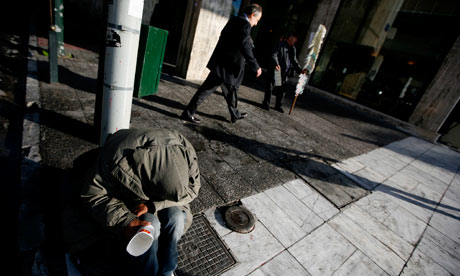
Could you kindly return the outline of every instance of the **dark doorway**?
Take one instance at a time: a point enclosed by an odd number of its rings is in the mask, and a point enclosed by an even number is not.
[[[182,30],[184,22],[185,14],[187,7],[187,0],[177,0],[173,1],[167,0],[160,0],[155,6],[150,21],[150,25],[158,28],[163,29],[168,31],[168,35],[166,48],[164,58],[164,62],[170,64],[174,66],[176,65],[179,46],[182,36]]]
[[[252,35],[255,41],[255,54],[257,59],[262,67],[266,68],[269,63],[272,50],[279,42],[281,38],[290,32],[294,32],[299,36],[296,45],[297,53],[300,53],[300,48],[307,37],[307,32],[317,5],[317,1],[298,0],[276,1],[260,0],[252,2],[262,5],[263,11],[263,15],[261,20],[257,26],[253,28]]]

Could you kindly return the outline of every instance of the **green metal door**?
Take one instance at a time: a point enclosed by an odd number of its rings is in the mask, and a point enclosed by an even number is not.
[[[137,61],[134,92],[134,96],[139,98],[157,93],[160,78],[168,33],[168,31],[142,24],[139,45],[138,57]]]

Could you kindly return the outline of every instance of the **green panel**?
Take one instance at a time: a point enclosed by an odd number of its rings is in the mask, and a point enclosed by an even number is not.
[[[141,30],[137,63],[134,92],[134,96],[138,98],[154,94],[157,92],[160,79],[168,32],[165,30],[142,24]]]

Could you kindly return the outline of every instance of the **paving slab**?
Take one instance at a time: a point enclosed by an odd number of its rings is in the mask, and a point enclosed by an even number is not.
[[[361,208],[365,212],[377,220],[377,221],[382,222],[386,220],[394,211],[400,208],[400,206],[385,195],[385,193],[378,191],[376,191],[365,197],[356,202],[355,205]]]
[[[338,232],[357,248],[370,258],[386,272],[391,275],[399,275],[405,263],[406,262],[384,244],[367,232],[360,226],[349,218],[343,214],[339,214],[327,223]]]
[[[367,165],[365,165],[354,158],[348,158],[350,159],[343,160],[339,162],[332,164],[332,167],[336,168],[338,170],[342,170],[346,171],[350,173],[353,173],[365,167]]]
[[[288,250],[296,259],[312,275],[331,275],[356,251],[356,247],[326,223],[290,248]]]
[[[241,234],[233,232],[223,237],[224,240],[240,263],[234,268],[222,274],[222,276],[237,276],[246,275],[255,270],[268,261],[283,251],[285,249],[282,245],[261,223],[257,222],[253,231],[248,234]]]
[[[306,276],[310,276],[307,270],[299,264],[297,260],[287,251],[283,251],[283,252],[274,258],[269,262],[252,273],[251,272],[250,276],[272,276],[291,275]]]
[[[388,177],[382,175],[378,172],[367,166],[363,168],[354,173],[353,174],[353,180],[359,184],[362,187],[367,190],[372,190],[374,189]]]
[[[460,254],[460,245],[447,237],[440,232],[433,228],[429,226],[426,231],[418,246],[418,249],[432,260],[454,275],[459,275],[460,267],[460,262],[459,258]]]
[[[430,258],[424,254],[417,248],[401,274],[402,276],[406,276],[433,275],[446,276],[453,275],[445,269]]]
[[[423,140],[416,137],[407,137],[406,139],[402,139],[402,140],[391,143],[385,146],[385,148],[395,152],[415,159],[434,146],[434,144],[428,142]]]
[[[437,179],[441,180],[443,183],[448,184],[452,181],[453,177],[455,176],[456,170],[454,171],[453,169],[441,167],[443,165],[435,166],[431,164],[421,160],[415,160],[415,161],[411,163],[411,165],[429,174]]]
[[[428,186],[446,186],[449,184],[437,178],[433,175],[430,174],[429,171],[418,168],[414,166],[414,162],[413,162],[407,166],[403,169],[400,171],[403,173],[417,181],[417,182],[422,183]]]
[[[223,213],[217,208],[210,208],[204,212],[204,214],[208,220],[210,224],[218,234],[222,237],[232,232],[232,230],[226,226],[226,225]]]
[[[386,198],[390,200],[396,204],[405,211],[410,213],[418,219],[423,221],[423,222],[427,223],[431,217],[436,207],[436,202],[430,201],[424,198],[417,197],[411,193],[405,192],[401,190],[392,188],[392,187],[384,185],[380,185],[375,191],[382,192]]]
[[[325,198],[320,194],[312,189],[310,186],[305,183],[298,183],[304,181],[298,180],[300,181],[290,182],[283,185],[298,198],[308,207],[316,214],[325,221],[329,220],[330,218],[339,213],[339,209],[333,205],[330,201]],[[302,185],[296,185],[297,183]]]
[[[352,180],[344,175],[340,173],[335,173],[321,180],[314,180],[308,183],[331,201],[336,207],[341,208],[355,201],[364,196],[368,193],[366,189],[362,188],[357,182]]]
[[[342,212],[357,224],[361,226],[366,232],[370,234],[392,250],[401,258],[406,261],[408,260],[414,248],[414,246],[409,243],[402,238],[385,225],[381,223],[365,212],[361,208],[356,205],[353,205]]]
[[[303,230],[308,233],[312,231],[323,223],[324,221],[301,201],[297,198],[283,186],[279,186],[266,191],[265,194],[277,205],[286,213],[288,217],[294,221]]]
[[[333,275],[334,276],[359,275],[389,275],[368,257],[360,251],[356,250],[351,257],[347,259],[345,263],[341,266],[339,268]]]
[[[267,196],[267,192],[263,192],[243,199],[242,202],[246,208],[256,215],[256,217],[284,247],[288,247],[295,243],[305,236],[308,232],[299,225],[292,219],[288,215],[284,210],[275,203],[272,199]]]

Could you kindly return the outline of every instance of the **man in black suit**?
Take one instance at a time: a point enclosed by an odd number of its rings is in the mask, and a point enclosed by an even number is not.
[[[210,72],[207,78],[195,94],[181,116],[182,119],[195,123],[201,122],[195,115],[198,105],[200,104],[220,86],[221,86],[231,117],[231,122],[233,123],[240,119],[247,117],[247,113],[240,113],[237,108],[237,91],[243,79],[244,70],[246,61],[251,69],[256,73],[256,77],[260,76],[262,71],[253,54],[253,43],[250,35],[251,27],[256,26],[262,15],[262,7],[256,4],[251,4],[245,10],[243,16],[240,16],[231,18],[222,31],[219,40],[207,65]]]
[[[294,71],[298,73],[305,73],[307,70],[302,70],[296,57],[296,49],[294,46],[297,41],[297,35],[293,33],[289,33],[286,39],[281,41],[273,51],[272,53],[271,68],[266,90],[262,106],[265,110],[270,110],[270,105],[272,93],[275,92],[276,96],[275,110],[284,113],[282,106],[282,102],[285,94],[286,86],[286,82],[289,75]],[[275,71],[280,74],[281,83],[277,85],[275,83]]]

